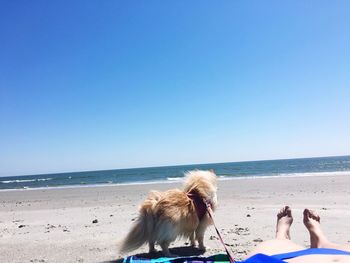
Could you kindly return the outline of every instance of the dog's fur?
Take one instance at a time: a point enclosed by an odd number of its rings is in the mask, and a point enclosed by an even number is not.
[[[149,253],[155,252],[154,246],[156,243],[160,245],[165,256],[172,256],[168,248],[170,243],[174,241],[179,237],[190,238],[191,245],[195,246],[196,239],[199,244],[199,249],[205,250],[203,239],[205,230],[211,221],[207,213],[200,219],[197,213],[195,203],[193,199],[189,198],[188,193],[194,193],[197,197],[210,203],[214,211],[217,204],[216,190],[217,192],[216,175],[212,170],[208,171],[194,170],[185,174],[185,179],[182,191],[177,189],[169,190],[164,192],[152,191],[140,207],[139,215],[127,236],[122,242],[120,248],[120,252],[126,252],[134,250],[138,248],[145,243],[149,243]]]

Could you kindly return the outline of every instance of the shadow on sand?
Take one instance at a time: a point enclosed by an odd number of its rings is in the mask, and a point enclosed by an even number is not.
[[[170,248],[170,253],[180,256],[198,256],[203,254],[204,253],[203,251],[198,249],[198,248],[188,246],[184,246],[182,247]],[[149,259],[163,257],[163,255],[161,251],[157,251],[159,252],[148,254],[150,253],[143,253],[132,255],[135,256],[136,256],[140,258],[145,258]],[[122,257],[121,259],[119,259],[111,261],[104,261],[100,263],[122,263],[123,261]]]

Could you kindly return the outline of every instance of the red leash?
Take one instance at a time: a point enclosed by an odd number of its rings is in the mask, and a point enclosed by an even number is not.
[[[235,261],[233,256],[229,250],[224,242],[222,237],[215,224],[211,207],[211,205],[210,203],[203,200],[206,205],[207,211],[209,215],[212,220],[214,227],[219,238],[221,242],[224,247],[227,254],[229,258],[230,263],[234,263],[237,261]]]

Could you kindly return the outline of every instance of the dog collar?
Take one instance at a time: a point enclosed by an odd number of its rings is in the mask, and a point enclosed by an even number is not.
[[[187,193],[187,196],[193,201],[196,211],[197,215],[200,221],[203,217],[204,217],[207,211],[207,207],[205,203],[201,197],[195,192],[193,191],[191,191]]]

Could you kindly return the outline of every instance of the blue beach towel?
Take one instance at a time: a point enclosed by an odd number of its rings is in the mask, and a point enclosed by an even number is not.
[[[288,253],[279,254],[270,256],[263,254],[257,254],[243,261],[236,261],[236,263],[287,263],[284,260],[306,255],[346,255],[350,256],[350,252],[340,250],[332,249],[311,248],[307,249]],[[195,256],[191,257],[164,258],[153,259],[139,258],[135,256],[131,256],[124,259],[123,263],[229,263],[227,255],[223,254],[219,254],[214,256],[206,257],[199,257]]]

